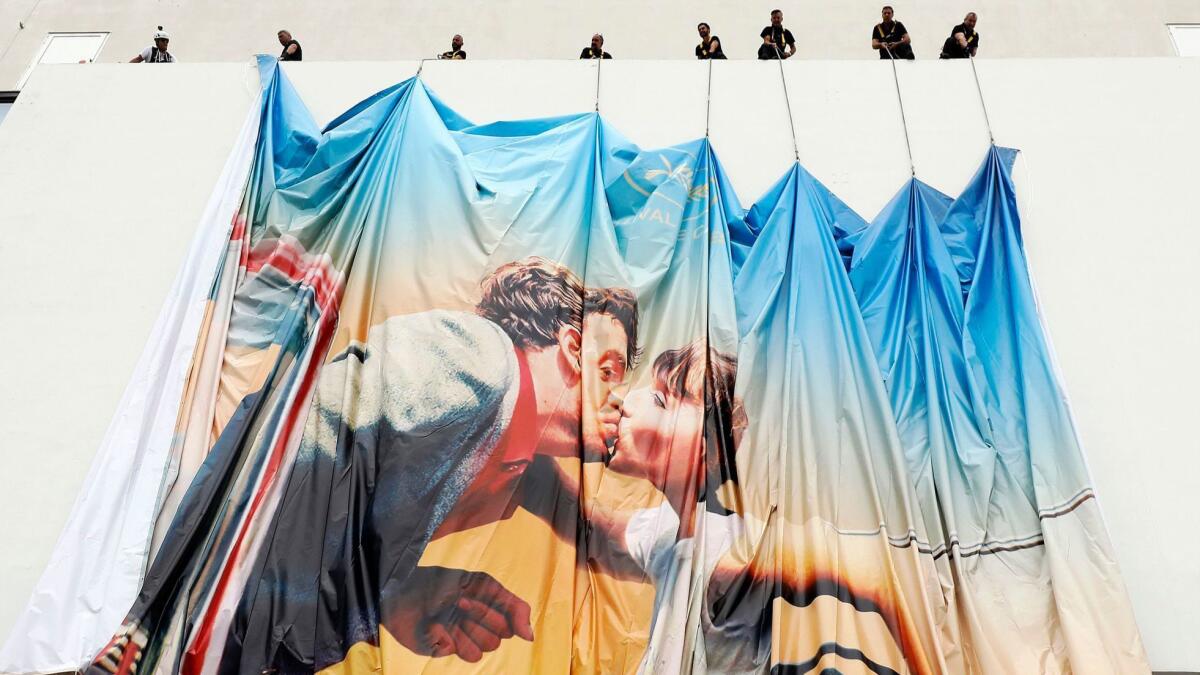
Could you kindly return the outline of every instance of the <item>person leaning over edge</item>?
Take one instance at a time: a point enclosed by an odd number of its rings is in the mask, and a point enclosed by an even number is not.
[[[451,44],[451,50],[439,54],[438,59],[443,60],[464,60],[468,57],[466,53],[462,48],[464,43],[463,38],[459,33],[453,36]]]
[[[979,34],[974,30],[978,18],[974,12],[969,12],[964,18],[963,22],[952,29],[951,36],[945,40],[940,57],[942,59],[957,59],[975,57],[979,43]]]
[[[277,36],[280,43],[283,47],[283,51],[279,57],[279,61],[302,61],[303,55],[300,43],[294,39],[287,29],[278,31]]]
[[[714,59],[725,60],[726,56],[723,52],[722,46],[718,37],[711,34],[709,25],[705,22],[700,22],[697,27],[698,32],[701,39],[699,44],[695,48],[695,55],[697,59],[705,60]]]
[[[178,60],[168,51],[169,39],[169,34],[163,30],[161,24],[153,35],[154,46],[145,49],[129,61],[131,63],[174,63]]]
[[[583,49],[580,54],[579,59],[611,59],[612,55],[603,50],[604,36],[598,33],[592,36],[590,47]]]
[[[779,8],[771,11],[771,23],[760,32],[760,36],[763,40],[763,44],[759,47],[758,56],[759,60],[776,60],[790,58],[795,52],[795,40],[791,32],[782,26],[783,14]]]
[[[878,50],[880,59],[896,59],[913,60],[915,56],[910,43],[910,38],[903,23],[893,20],[894,12],[892,6],[883,6],[882,11],[882,17],[883,21],[875,26],[872,32],[872,48]]]

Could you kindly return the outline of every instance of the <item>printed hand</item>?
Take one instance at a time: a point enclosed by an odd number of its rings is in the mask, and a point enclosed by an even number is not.
[[[502,641],[515,635],[531,642],[534,637],[530,621],[530,605],[505,588],[489,574],[439,567],[417,567],[398,593],[385,595],[384,604],[385,628],[402,644],[415,653],[437,657],[456,655],[468,662],[478,662],[484,654],[498,649]]]

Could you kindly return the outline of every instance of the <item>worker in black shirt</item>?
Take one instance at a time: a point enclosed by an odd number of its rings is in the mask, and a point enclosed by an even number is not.
[[[771,11],[771,24],[763,29],[760,34],[764,43],[759,47],[758,56],[759,60],[774,60],[790,58],[795,52],[795,40],[790,31],[782,26],[783,14],[781,10],[777,9]]]
[[[578,59],[611,59],[612,57],[609,53],[603,50],[604,37],[598,33],[592,36],[591,41],[591,46],[582,50]]]
[[[910,42],[910,38],[905,27],[901,22],[893,20],[894,12],[892,6],[883,6],[882,11],[882,17],[883,21],[875,26],[872,32],[872,48],[878,51],[881,59],[900,59],[911,60],[915,58]]]
[[[464,60],[468,57],[466,53],[462,48],[464,42],[461,35],[455,34],[452,39],[451,50],[440,54],[437,59],[446,60]]]
[[[951,35],[944,43],[940,58],[945,59],[957,59],[975,57],[979,43],[979,35],[975,30],[977,18],[975,12],[970,12],[965,17],[963,23],[953,27]]]
[[[302,49],[300,43],[292,38],[289,30],[280,30],[277,35],[279,42],[283,46],[283,50],[279,58],[280,61],[302,61]]]
[[[701,60],[714,59],[724,60],[726,57],[723,52],[722,46],[718,37],[711,34],[709,25],[704,22],[700,22],[697,27],[701,39],[695,50],[696,58]]]

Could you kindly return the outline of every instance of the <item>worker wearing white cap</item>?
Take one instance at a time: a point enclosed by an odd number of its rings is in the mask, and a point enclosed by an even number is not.
[[[174,63],[178,60],[168,51],[169,38],[169,34],[163,30],[163,26],[158,26],[158,30],[154,34],[153,38],[154,42],[154,46],[145,49],[131,60],[130,63]]]

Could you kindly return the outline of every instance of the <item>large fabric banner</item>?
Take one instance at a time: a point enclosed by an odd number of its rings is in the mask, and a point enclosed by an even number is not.
[[[156,398],[175,410],[175,432],[128,438],[130,454],[150,446],[163,480],[112,460],[92,471],[77,519],[0,660],[0,667],[24,673],[85,666],[90,673],[990,673],[1148,673],[1141,642],[1099,513],[1037,308],[1022,246],[1011,167],[1015,151],[995,147],[957,201],[914,179],[868,224],[797,164],[751,208],[741,207],[707,139],[655,150],[638,149],[595,114],[474,126],[413,79],[376,94],[319,130],[275,61],[261,60],[263,91],[237,193],[223,245],[206,243],[212,284],[184,325],[181,384]],[[86,589],[53,586],[72,571],[100,580],[109,568],[127,570],[99,613],[83,611]],[[101,555],[87,547],[83,525],[144,543]],[[92,496],[131,482],[148,498],[125,504]]]

